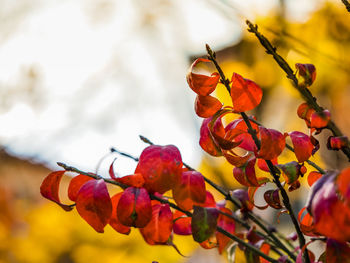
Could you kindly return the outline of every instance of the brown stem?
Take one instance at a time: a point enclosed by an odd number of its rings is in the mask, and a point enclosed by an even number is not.
[[[243,246],[250,249],[260,256],[269,261],[270,262],[274,262],[278,263],[278,261],[264,254],[264,253],[254,246],[235,236],[223,229],[219,227],[217,227],[216,231],[220,232],[234,241],[235,241]],[[116,181],[101,177],[100,175],[89,173],[82,171],[74,167],[70,166],[67,165],[61,162],[56,163],[66,171],[69,171],[85,175],[98,180],[101,179],[108,183],[121,187],[123,189],[127,188],[128,186],[124,184],[120,183]],[[168,204],[171,207],[179,211],[180,211],[190,217],[192,217],[192,213],[188,211],[186,211],[182,209],[175,204],[164,199],[156,196],[152,194],[150,194],[150,198],[154,200],[156,200],[164,204]]]
[[[254,34],[258,39],[261,44],[265,49],[268,54],[272,55],[274,59],[278,64],[283,71],[287,74],[287,78],[291,79],[294,86],[299,92],[303,98],[307,103],[312,108],[319,113],[323,111],[323,108],[317,103],[316,99],[305,85],[299,85],[298,80],[295,75],[293,71],[287,62],[277,53],[276,49],[267,38],[258,31],[258,26],[252,24],[249,20],[245,20],[248,26],[248,31]],[[330,121],[327,127],[333,134],[335,136],[344,136],[343,134],[334,122]],[[349,146],[341,148],[343,152],[348,158],[350,163],[350,150]]]
[[[346,0],[341,0],[345,6],[348,12],[350,12],[350,3]]]
[[[305,239],[301,231],[291,206],[288,195],[285,190],[281,184],[279,180],[279,176],[277,173],[278,169],[274,166],[270,160],[265,160],[269,168],[270,172],[274,179],[274,182],[279,189],[281,193],[284,205],[288,211],[290,216],[299,238],[300,247],[303,247],[305,244]],[[241,112],[241,115],[246,124],[248,128],[248,132],[252,137],[259,151],[261,143],[257,136],[257,132],[252,127],[248,117],[244,112]],[[226,78],[217,62],[213,52],[207,44],[206,46],[207,50],[209,59],[213,62],[217,69],[223,82],[228,90],[230,90],[229,83],[225,84],[225,80]],[[306,263],[310,263],[310,260],[306,249],[303,255]],[[279,58],[282,65],[283,65],[282,61],[286,62],[276,53],[272,53],[276,55],[276,57]],[[288,64],[287,64],[292,75],[296,79],[293,73]],[[275,50],[269,42],[271,49],[275,51]]]
[[[296,256],[276,237],[273,232],[268,229],[262,221],[261,219],[260,219],[251,212],[247,212],[247,214],[248,218],[252,220],[255,223],[273,239],[275,243],[279,247],[288,254],[291,258],[295,260]],[[207,177],[203,176],[204,180],[215,189],[225,197],[225,199],[233,203],[236,207],[241,208],[241,204],[236,200],[232,198],[230,194],[220,186],[215,183],[209,179]],[[140,139],[151,146],[154,143],[147,138],[141,135],[139,135]],[[195,169],[183,162],[183,165],[188,169],[192,171],[195,171]]]

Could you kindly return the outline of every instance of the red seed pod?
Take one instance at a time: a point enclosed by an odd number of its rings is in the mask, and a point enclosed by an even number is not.
[[[312,113],[310,119],[312,129],[313,128],[321,129],[326,127],[328,124],[331,118],[331,115],[329,111],[328,110],[324,110],[321,112],[314,112]]]
[[[348,137],[346,136],[341,136],[337,137],[333,136],[330,136],[327,141],[327,148],[330,150],[339,150],[344,147],[347,147],[349,144]]]

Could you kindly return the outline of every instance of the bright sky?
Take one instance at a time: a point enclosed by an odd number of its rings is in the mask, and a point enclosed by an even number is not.
[[[174,144],[178,146],[185,161],[195,166],[199,161],[202,153],[198,143],[200,119],[196,117],[193,109],[194,95],[187,86],[185,77],[188,66],[188,56],[204,53],[204,44],[208,43],[215,49],[235,43],[243,30],[241,15],[252,19],[259,14],[266,14],[280,1],[198,0],[168,0],[98,1],[88,0],[46,1],[42,0],[28,1],[2,0],[0,14],[0,96],[0,143],[14,153],[46,162],[54,169],[56,161],[62,161],[80,168],[93,171],[100,158],[106,154],[111,146],[138,156],[145,146],[138,138],[139,133],[159,144]],[[316,0],[310,1],[295,0],[287,2],[294,19],[302,19],[315,8]],[[116,170],[121,174],[133,173],[134,163],[124,160],[116,163]],[[297,11],[303,3],[306,14]],[[106,166],[113,157],[105,161]]]

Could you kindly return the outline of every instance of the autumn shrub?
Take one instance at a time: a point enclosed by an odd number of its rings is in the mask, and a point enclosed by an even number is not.
[[[187,76],[188,86],[197,94],[194,104],[196,114],[203,119],[200,131],[200,146],[209,155],[223,158],[233,166],[232,179],[242,185],[241,189],[229,190],[215,183],[191,167],[183,160],[179,149],[173,145],[156,145],[142,135],[140,139],[149,144],[137,158],[113,149],[113,151],[135,160],[137,164],[135,171],[131,171],[129,176],[117,177],[114,170],[114,161],[110,166],[109,172],[110,178],[104,178],[95,173],[86,172],[62,163],[57,164],[64,169],[49,174],[44,180],[40,189],[43,196],[58,204],[67,212],[75,208],[81,217],[96,231],[102,233],[107,223],[120,234],[127,235],[136,228],[149,245],[167,245],[177,248],[173,241],[173,235],[192,235],[194,242],[198,242],[205,249],[217,248],[220,254],[228,248],[231,261],[236,249],[243,251],[247,262],[350,262],[350,168],[339,171],[327,171],[308,159],[319,150],[320,144],[316,136],[326,129],[330,130],[333,135],[328,138],[327,144],[328,150],[342,151],[350,160],[350,151],[348,137],[344,136],[333,121],[329,111],[321,107],[309,89],[316,77],[316,69],[314,65],[297,63],[294,71],[277,52],[275,47],[258,30],[257,26],[247,21],[248,31],[255,35],[266,50],[278,64],[305,100],[294,112],[305,121],[309,131],[308,135],[300,131],[284,132],[266,127],[254,116],[250,116],[246,112],[255,109],[263,100],[263,92],[258,84],[235,72],[229,78],[225,76],[214,53],[207,44],[207,58],[197,58],[189,69]],[[265,210],[268,206],[281,212],[288,214],[295,230],[294,235],[285,236],[255,214],[253,208]],[[300,185],[300,178],[305,176],[311,187],[308,200],[298,214],[294,213],[289,197],[289,192],[298,191]],[[67,170],[78,175],[71,179],[67,195],[73,204],[62,204],[58,195],[60,181]],[[219,83],[224,85],[233,104],[225,105],[212,94]],[[274,189],[264,190],[265,207],[256,205],[254,199],[256,191],[267,183],[274,184]],[[307,246],[314,241],[324,242],[325,249],[316,259],[313,252]],[[194,70],[200,64],[212,64],[216,71],[199,74]],[[284,150],[294,152],[294,158],[281,164],[277,159]],[[217,201],[205,185],[211,185],[222,197],[223,201]],[[122,189],[111,197],[106,184],[111,184]],[[257,177],[257,169],[265,172],[267,176]],[[305,162],[312,167],[312,171],[306,171]],[[226,116],[231,116],[232,121],[227,121]]]

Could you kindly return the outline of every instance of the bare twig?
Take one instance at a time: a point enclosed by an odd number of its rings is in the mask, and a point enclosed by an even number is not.
[[[277,53],[276,49],[267,38],[258,31],[258,26],[252,24],[249,20],[245,20],[248,26],[248,31],[254,34],[265,49],[268,54],[272,55],[274,59],[283,71],[287,74],[287,78],[291,80],[294,86],[299,92],[308,105],[314,109],[317,112],[321,113],[324,109],[317,103],[316,99],[305,85],[299,85],[298,80],[293,71],[287,62]],[[344,136],[343,134],[334,122],[330,121],[327,127],[333,134],[335,136]],[[350,150],[349,146],[342,148],[343,153],[347,156],[350,162]]]
[[[341,0],[345,6],[348,12],[350,12],[350,5],[349,1],[345,0]]]

